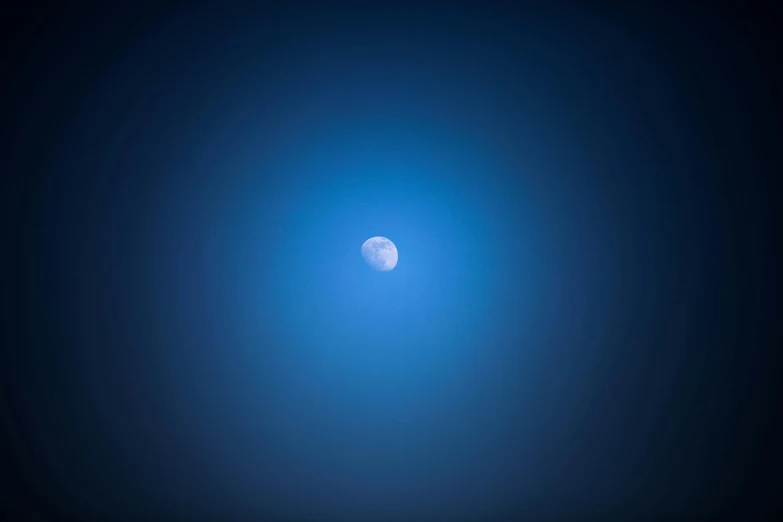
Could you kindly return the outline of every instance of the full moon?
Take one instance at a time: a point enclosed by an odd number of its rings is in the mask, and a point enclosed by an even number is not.
[[[384,237],[376,236],[365,241],[361,249],[362,255],[367,263],[376,270],[381,271],[390,271],[396,266],[398,259],[398,252],[396,246],[388,239]]]

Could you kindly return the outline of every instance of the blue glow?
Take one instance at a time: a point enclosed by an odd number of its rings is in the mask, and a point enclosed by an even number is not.
[[[702,347],[719,337],[706,327],[732,289],[720,283],[730,245],[720,228],[729,220],[711,176],[710,143],[666,54],[635,22],[573,10],[561,14],[470,8],[311,8],[291,6],[263,12],[197,7],[158,19],[86,79],[58,134],[49,174],[41,183],[39,264],[30,269],[43,297],[33,299],[51,328],[58,354],[71,421],[52,444],[38,443],[36,459],[57,470],[56,492],[98,518],[118,510],[133,516],[371,520],[492,519],[496,517],[602,515],[632,512],[641,504],[667,513],[703,500],[721,484],[699,465],[722,452],[720,444],[704,454],[697,434],[674,448],[660,442],[677,438],[671,405],[702,393],[688,376],[704,360],[687,351],[698,331]],[[362,242],[377,235],[390,238],[399,250],[398,266],[385,274],[369,269],[360,253]],[[41,432],[48,421],[29,420]]]

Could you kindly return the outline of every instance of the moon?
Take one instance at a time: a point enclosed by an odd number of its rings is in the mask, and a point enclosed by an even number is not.
[[[398,252],[396,247],[393,242],[384,237],[376,236],[365,241],[361,249],[362,255],[367,263],[373,268],[378,271],[390,271],[396,266],[398,259]]]

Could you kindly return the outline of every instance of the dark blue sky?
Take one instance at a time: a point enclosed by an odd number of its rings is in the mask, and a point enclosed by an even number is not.
[[[781,339],[771,290],[773,173],[780,168],[780,85],[769,71],[773,14],[692,10],[678,13],[602,9],[299,4],[273,8],[176,3],[155,7],[73,6],[45,12],[9,14],[7,136],[3,155],[11,241],[8,349],[3,351],[3,430],[11,513],[82,519],[457,520],[657,517],[742,513],[744,519],[765,516],[780,508],[774,458],[764,443],[780,434],[770,414],[777,356],[767,349]],[[361,243],[376,234],[390,238],[399,248],[399,265],[389,273],[374,272],[361,258]]]

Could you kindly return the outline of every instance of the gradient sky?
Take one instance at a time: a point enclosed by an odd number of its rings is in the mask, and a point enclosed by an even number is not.
[[[13,512],[75,518],[334,520],[467,520],[711,515],[737,511],[749,519],[780,509],[774,459],[760,441],[776,438],[768,404],[775,374],[767,345],[780,338],[770,298],[772,167],[780,167],[780,104],[764,53],[774,25],[770,16],[695,10],[672,13],[551,8],[295,4],[273,9],[176,3],[155,7],[61,7],[48,13],[17,14],[8,55],[13,103],[4,164],[13,177],[6,206],[18,255],[5,272],[14,285],[9,349],[3,351],[4,435]],[[375,272],[361,258],[361,243],[373,236],[389,237],[399,249],[399,264],[391,272]]]

